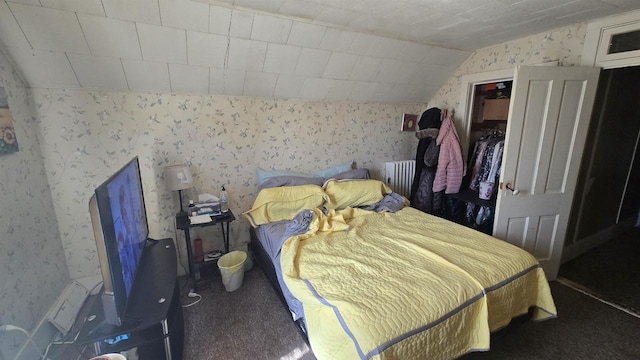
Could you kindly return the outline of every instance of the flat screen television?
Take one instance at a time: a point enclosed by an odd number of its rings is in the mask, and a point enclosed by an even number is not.
[[[89,207],[104,286],[103,284],[102,302],[106,323],[118,326],[122,325],[127,305],[135,283],[136,272],[148,237],[148,227],[138,158],[134,157],[102,184],[96,188],[89,202]]]

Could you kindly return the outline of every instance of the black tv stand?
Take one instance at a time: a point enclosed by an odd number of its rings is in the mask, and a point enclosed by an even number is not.
[[[141,259],[128,306],[120,326],[104,323],[104,315],[101,302],[99,298],[94,301],[75,341],[77,345],[93,344],[97,354],[116,353],[137,347],[139,359],[160,359],[181,360],[184,342],[184,322],[177,278],[177,262],[175,245],[170,238],[149,242]]]

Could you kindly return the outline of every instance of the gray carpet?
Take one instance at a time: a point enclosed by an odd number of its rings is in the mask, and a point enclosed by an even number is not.
[[[296,327],[260,268],[255,268],[245,273],[242,286],[236,291],[229,293],[225,291],[220,277],[214,278],[210,287],[200,293],[203,297],[201,302],[194,306],[183,309],[185,318],[185,343],[184,360],[224,359],[228,360],[263,359],[300,359],[309,360],[315,358]],[[193,299],[182,297],[183,304],[191,303]]]
[[[185,360],[218,359],[315,359],[259,267],[246,273],[243,286],[234,293],[226,293],[219,277],[215,279],[211,288],[201,292],[203,299],[201,303],[185,309]],[[485,359],[640,359],[640,343],[636,340],[640,330],[640,320],[555,282],[551,285],[560,318],[542,322],[527,322],[522,325],[494,334],[490,352],[467,354],[463,360]],[[185,297],[183,303],[193,300]]]
[[[558,275],[577,284],[604,299],[636,313],[640,314],[640,266],[638,262],[640,255],[640,228],[633,228],[625,233],[598,247],[562,265]]]

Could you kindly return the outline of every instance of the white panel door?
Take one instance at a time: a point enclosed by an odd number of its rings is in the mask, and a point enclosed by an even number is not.
[[[555,279],[559,268],[567,225],[598,80],[599,68],[587,67],[517,67],[514,79],[502,167],[500,190],[498,194],[493,235],[523,248],[534,255],[540,262],[549,280]],[[507,189],[506,184],[515,191]]]

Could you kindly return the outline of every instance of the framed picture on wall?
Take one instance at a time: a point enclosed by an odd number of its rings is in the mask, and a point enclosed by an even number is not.
[[[0,155],[10,154],[18,151],[18,144],[16,139],[14,127],[8,103],[8,97],[5,91],[4,87],[0,87]]]
[[[402,126],[401,130],[404,131],[416,131],[416,124],[418,119],[418,115],[414,114],[403,114],[402,122]]]

